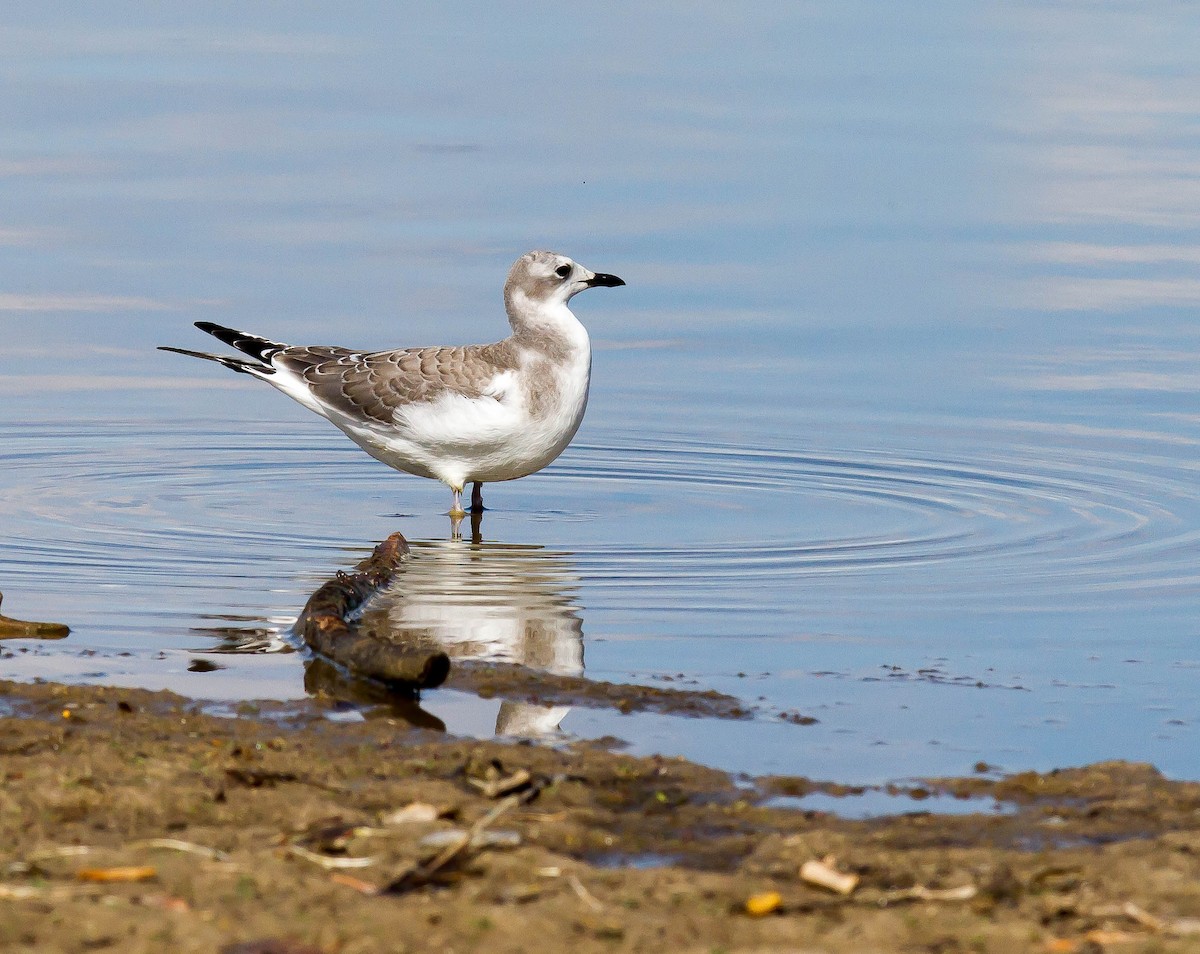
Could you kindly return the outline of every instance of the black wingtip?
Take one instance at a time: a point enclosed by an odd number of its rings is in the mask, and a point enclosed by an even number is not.
[[[289,347],[285,344],[212,322],[206,321],[194,322],[195,327],[242,352],[264,363],[269,363],[272,356]]]
[[[275,370],[271,367],[242,359],[168,346],[157,346],[157,350],[178,354],[218,363],[234,371],[260,377],[273,374]]]

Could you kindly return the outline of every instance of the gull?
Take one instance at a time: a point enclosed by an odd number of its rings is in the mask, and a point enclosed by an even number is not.
[[[525,477],[546,467],[568,446],[584,417],[590,384],[591,352],[589,334],[567,306],[571,299],[584,289],[625,285],[616,275],[593,272],[563,255],[546,251],[530,251],[514,262],[504,286],[504,303],[512,333],[502,341],[481,345],[425,347],[369,352],[333,346],[292,346],[209,322],[194,325],[254,360],[164,346],[159,349],[208,360],[263,380],[334,424],[367,453],[398,471],[443,481],[453,491],[451,518],[462,519],[461,495],[467,483],[473,484],[471,511],[483,512],[482,484]]]

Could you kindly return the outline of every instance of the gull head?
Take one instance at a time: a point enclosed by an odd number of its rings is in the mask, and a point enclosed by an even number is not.
[[[575,295],[588,288],[621,286],[626,283],[615,275],[593,272],[564,255],[547,251],[531,251],[520,257],[511,268],[504,289],[505,301],[510,317],[519,317],[564,306]]]

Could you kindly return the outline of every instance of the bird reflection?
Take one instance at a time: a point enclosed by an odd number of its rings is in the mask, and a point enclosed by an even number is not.
[[[568,554],[537,546],[482,542],[475,527],[472,543],[460,540],[411,543],[411,555],[390,586],[373,597],[362,612],[361,627],[416,649],[441,650],[453,660],[481,660],[516,664],[560,675],[578,676],[583,673],[582,622],[574,598],[580,582],[570,566]],[[495,726],[498,735],[537,736],[554,733],[570,708],[503,702]]]
[[[361,713],[364,718],[392,718],[399,719],[415,728],[446,732],[445,722],[422,708],[415,695],[404,695],[372,680],[357,678],[323,658],[314,656],[305,662],[304,684],[306,692],[336,700],[342,705]]]

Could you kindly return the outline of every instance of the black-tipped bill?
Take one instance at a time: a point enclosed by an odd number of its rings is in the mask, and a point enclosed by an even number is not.
[[[611,274],[601,273],[597,273],[585,283],[587,287],[611,287],[624,286],[626,283],[620,278]]]

